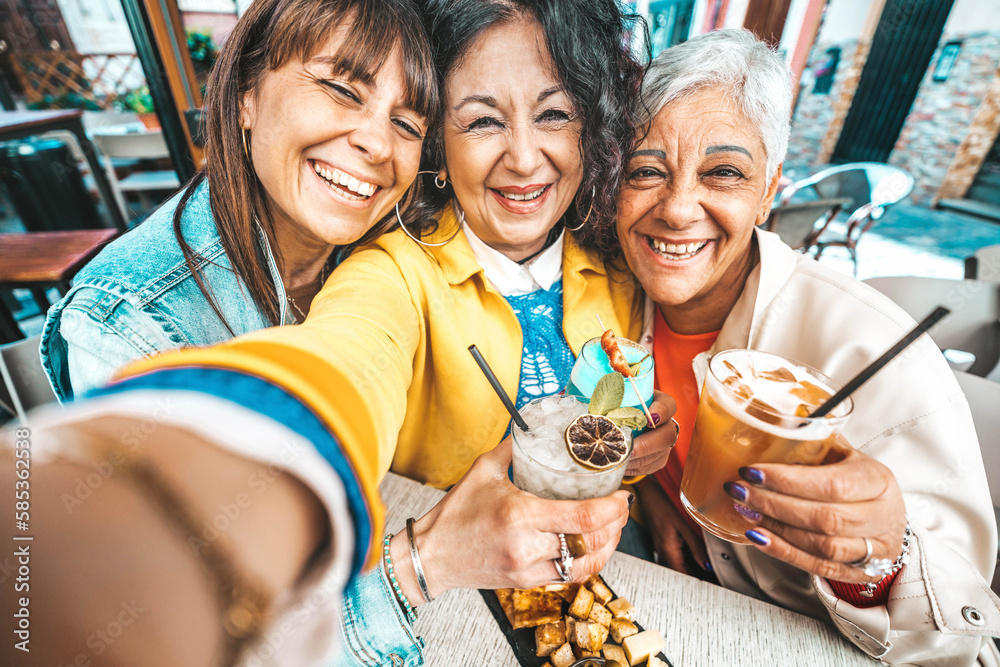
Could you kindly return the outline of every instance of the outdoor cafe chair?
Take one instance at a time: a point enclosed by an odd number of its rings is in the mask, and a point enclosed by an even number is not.
[[[955,371],[955,376],[968,402],[978,437],[988,484],[993,501],[995,518],[1000,527],[1000,460],[1000,411],[996,410],[1000,402],[1000,384],[962,371]],[[995,574],[992,589],[1000,595],[1000,580]],[[998,550],[998,570],[1000,570],[1000,548]]]
[[[843,237],[818,241],[819,235],[830,222],[832,215],[811,240],[815,247],[815,255],[818,259],[827,247],[838,246],[847,248],[857,275],[857,245],[861,238],[884,214],[887,208],[900,201],[912,191],[915,181],[912,176],[900,168],[881,163],[869,162],[860,162],[838,165],[825,169],[810,177],[793,183],[781,192],[778,202],[778,210],[792,202],[793,197],[806,201],[847,199],[842,208],[849,213]],[[832,230],[826,230],[828,238]]]
[[[840,198],[780,204],[772,209],[765,225],[765,230],[777,233],[783,242],[794,249],[808,252],[814,248],[819,237],[836,216],[851,200],[846,198]]]
[[[1000,284],[981,281],[906,276],[873,278],[863,281],[887,296],[916,320],[924,319],[939,304],[951,309],[951,313],[928,333],[949,360],[953,367],[983,377],[1000,380]],[[972,361],[962,361],[963,357]]]
[[[180,181],[175,170],[152,170],[136,171],[121,179],[116,178],[114,160],[143,160],[169,158],[169,153],[164,137],[160,132],[112,133],[95,132],[92,139],[104,157],[105,170],[115,198],[125,220],[131,218],[124,196],[125,192],[133,192],[138,194],[146,211],[155,204],[144,194],[151,191],[172,192],[180,188]]]
[[[1000,244],[980,248],[971,255],[965,259],[965,278],[979,280],[996,283],[1000,283]]]

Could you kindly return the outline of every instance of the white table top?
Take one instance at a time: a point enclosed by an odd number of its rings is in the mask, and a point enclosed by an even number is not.
[[[615,553],[601,574],[617,595],[629,599],[637,609],[639,623],[648,628],[657,628],[667,641],[663,652],[676,667],[743,665],[834,667],[870,666],[876,662],[839,636],[833,626],[624,554]],[[518,662],[478,590],[452,590],[441,595],[432,603],[420,606],[415,630],[427,642],[426,655],[428,667],[482,666],[515,667]],[[419,517],[435,504],[443,492],[390,473],[379,487],[388,508],[387,533],[403,530],[407,516]]]

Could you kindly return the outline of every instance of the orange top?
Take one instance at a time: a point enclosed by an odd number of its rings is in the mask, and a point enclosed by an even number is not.
[[[680,502],[679,489],[684,465],[686,461],[699,401],[699,390],[691,363],[697,355],[710,349],[718,336],[718,331],[701,334],[685,335],[673,333],[657,308],[654,324],[653,354],[654,358],[655,388],[673,397],[677,405],[676,419],[680,428],[677,442],[666,466],[654,475],[682,516],[686,517],[697,535],[701,534],[700,528],[690,518]]]

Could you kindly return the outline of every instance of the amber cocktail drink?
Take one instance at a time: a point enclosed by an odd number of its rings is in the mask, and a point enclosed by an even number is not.
[[[804,365],[774,354],[743,349],[722,351],[711,358],[702,393],[680,489],[681,500],[689,514],[710,533],[734,543],[750,544],[744,533],[755,526],[735,511],[733,499],[722,489],[725,482],[739,480],[738,468],[763,463],[817,465],[822,463],[850,413],[853,405],[849,398],[825,418],[812,419],[807,416],[839,389],[839,385],[820,373]]]

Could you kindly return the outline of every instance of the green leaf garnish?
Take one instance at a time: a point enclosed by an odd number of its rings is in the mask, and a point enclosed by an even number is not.
[[[620,407],[610,411],[604,415],[613,421],[618,426],[624,428],[629,428],[636,430],[647,427],[647,419],[643,411],[634,407]]]
[[[588,410],[590,414],[599,415],[604,415],[613,410],[620,407],[624,396],[624,379],[619,373],[615,372],[605,375],[598,381],[591,398]]]

